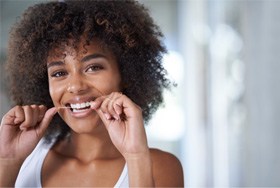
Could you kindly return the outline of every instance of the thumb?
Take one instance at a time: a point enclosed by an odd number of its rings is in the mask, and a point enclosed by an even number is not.
[[[99,108],[100,109],[96,109],[97,114],[98,114],[106,128],[108,129],[109,123],[110,125],[110,120],[108,116],[105,114],[107,113],[105,113]]]
[[[38,127],[37,132],[40,137],[42,137],[45,131],[50,123],[54,116],[57,112],[57,109],[55,107],[51,107],[53,108],[48,109],[45,114],[43,118]]]
[[[106,128],[108,129],[108,126],[110,121],[108,116],[106,115],[109,115],[105,113],[101,110],[100,106],[101,108],[101,105],[105,98],[106,97],[102,96],[98,98],[95,101],[91,102],[91,109],[95,110],[97,114],[98,114]]]

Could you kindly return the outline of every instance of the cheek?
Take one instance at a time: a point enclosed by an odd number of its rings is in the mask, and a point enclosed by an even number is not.
[[[112,81],[113,84],[114,82],[114,86],[119,89],[121,88],[121,79],[122,81],[120,71],[119,72],[118,67],[116,67],[111,75],[112,75],[112,79],[111,77]]]
[[[114,73],[107,77],[107,83],[108,83],[110,84],[106,84],[107,91],[108,90],[110,91],[108,92],[116,91],[120,91],[121,89],[121,79],[119,73]]]
[[[51,82],[49,82],[49,92],[54,104],[58,103],[60,101],[58,101],[60,98],[62,94],[63,89],[64,91],[64,86],[60,86]]]

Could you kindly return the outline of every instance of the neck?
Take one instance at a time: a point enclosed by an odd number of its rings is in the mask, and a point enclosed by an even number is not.
[[[72,131],[69,138],[61,143],[59,147],[59,149],[65,156],[69,157],[74,158],[82,162],[86,163],[90,162],[94,160],[102,160],[113,159],[121,157],[120,153],[113,144],[106,129],[104,127],[104,131],[94,134],[79,134]]]

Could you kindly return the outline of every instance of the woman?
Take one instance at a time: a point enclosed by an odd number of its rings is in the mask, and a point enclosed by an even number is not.
[[[148,14],[146,9],[138,3],[133,1],[85,1],[48,2],[36,5],[26,10],[21,19],[13,28],[10,37],[7,67],[11,86],[11,94],[16,105],[2,118],[0,133],[0,186],[33,187],[61,186],[120,187],[151,187],[156,186],[183,187],[183,174],[181,165],[177,158],[170,153],[148,148],[144,125],[162,102],[162,92],[164,88],[169,88],[170,83],[166,78],[166,73],[161,64],[161,56],[166,51],[160,41],[161,33]]]

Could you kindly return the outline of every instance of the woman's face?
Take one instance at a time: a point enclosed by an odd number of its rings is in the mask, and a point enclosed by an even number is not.
[[[47,61],[49,85],[50,94],[54,104],[58,108],[58,112],[62,118],[71,128],[74,132],[81,133],[92,132],[95,128],[97,126],[101,124],[101,120],[95,111],[89,108],[89,102],[102,95],[110,94],[112,91],[121,91],[121,77],[116,60],[111,51],[101,48],[99,42],[95,41],[88,46],[84,46],[82,41],[77,51],[70,47],[66,48],[64,52],[60,54],[55,50],[51,51]],[[72,107],[70,108],[59,108],[61,107]]]

